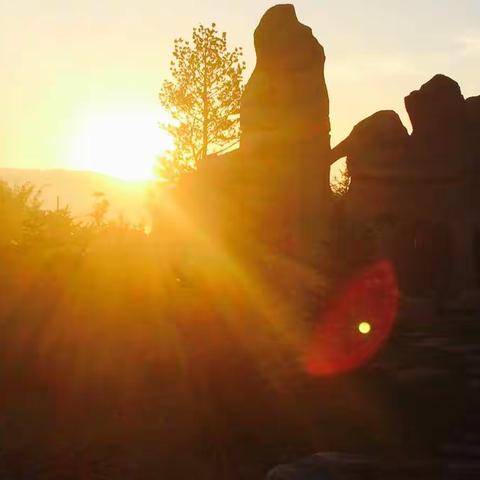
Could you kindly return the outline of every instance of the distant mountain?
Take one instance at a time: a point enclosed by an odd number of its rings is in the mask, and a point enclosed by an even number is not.
[[[107,175],[88,171],[60,170],[40,170],[28,169],[0,168],[0,179],[12,185],[19,185],[28,182],[42,190],[43,207],[47,209],[56,209],[57,199],[61,208],[68,205],[73,215],[80,220],[88,218],[95,200],[94,192],[102,192],[111,204],[109,217],[114,218],[122,215],[128,222],[149,224],[148,201],[148,192],[153,186],[153,181],[137,181],[133,182],[121,180]]]

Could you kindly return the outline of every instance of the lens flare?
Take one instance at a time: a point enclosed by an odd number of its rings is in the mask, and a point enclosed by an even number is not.
[[[371,327],[370,323],[366,322],[361,322],[358,326],[358,330],[361,334],[365,335],[370,333],[371,331]]]
[[[358,368],[375,355],[388,338],[397,316],[398,304],[398,288],[394,269],[390,261],[382,260],[369,267],[351,281],[325,311],[316,327],[305,356],[305,369],[309,374],[317,376],[334,375]]]

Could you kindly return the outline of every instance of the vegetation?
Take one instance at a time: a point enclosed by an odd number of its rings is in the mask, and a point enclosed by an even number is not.
[[[60,457],[70,470],[82,468],[85,476],[104,478],[135,478],[128,468],[148,469],[149,462],[141,455],[153,455],[162,468],[173,470],[165,478],[184,478],[194,471],[197,478],[214,478],[233,461],[230,457],[248,431],[241,424],[259,423],[258,441],[269,441],[269,428],[264,413],[270,388],[268,381],[264,389],[262,377],[283,378],[282,365],[293,345],[287,337],[271,336],[273,324],[258,319],[276,316],[277,327],[286,321],[286,306],[264,289],[264,282],[245,265],[237,264],[223,251],[213,255],[206,245],[180,260],[165,244],[162,233],[147,235],[143,230],[119,221],[106,221],[104,216],[108,203],[102,194],[95,195],[90,222],[77,222],[67,208],[49,212],[41,207],[41,192],[30,185],[13,187],[0,183],[1,262],[0,289],[0,377],[3,387],[1,425],[6,444],[0,443],[3,452],[23,451],[24,478],[36,478],[32,469],[54,476]],[[88,445],[88,456],[101,455],[106,445],[130,450],[127,460],[117,454],[118,465],[91,458],[79,468],[77,455],[86,456],[84,445]],[[233,385],[239,376],[253,388],[240,392]],[[190,459],[183,465],[175,464],[179,447]],[[251,447],[236,451],[235,455],[246,456]],[[254,292],[250,282],[259,283]],[[278,373],[268,372],[274,365]],[[266,450],[264,463],[270,461]],[[137,442],[140,450],[131,449]],[[28,424],[28,433],[21,428]]]
[[[158,227],[152,235],[121,221],[107,221],[100,215],[106,206],[104,195],[95,195],[91,221],[79,223],[66,208],[48,212],[41,207],[41,193],[30,184],[12,188],[0,182],[1,241],[0,246],[0,379],[2,386],[0,479],[5,470],[10,478],[161,478],[238,479],[262,478],[272,465],[325,448],[361,452],[381,443],[392,442],[391,423],[368,402],[373,380],[359,373],[351,383],[347,377],[316,379],[306,374],[301,361],[316,317],[304,308],[304,298],[297,297],[298,285],[316,285],[319,276],[257,248],[250,263],[248,257],[233,254],[174,213],[195,246],[179,253],[177,233]],[[374,387],[396,399],[399,392],[377,382]],[[418,402],[412,403],[412,416],[418,415]],[[338,338],[330,343],[338,349]]]
[[[350,174],[346,165],[345,165],[334,178],[332,184],[332,190],[335,196],[342,198],[348,191],[350,184],[351,179]]]
[[[320,301],[327,287],[323,272],[304,267],[260,244],[232,204],[225,207],[212,191],[205,197],[206,205],[218,205],[226,211],[205,223],[193,209],[187,212],[169,191],[161,190],[152,234],[121,220],[107,221],[109,202],[103,193],[95,192],[89,220],[80,222],[67,209],[43,210],[40,190],[29,184],[13,187],[0,182],[0,324],[0,377],[4,385],[0,423],[3,438],[10,439],[0,449],[13,463],[7,471],[25,470],[13,478],[42,478],[67,464],[66,471],[79,471],[79,478],[206,478],[260,478],[286,448],[305,453],[321,445],[322,431],[332,431],[335,421],[329,409],[318,409],[318,393],[302,395],[302,413],[297,411],[298,396],[290,395],[298,385],[313,385],[302,362]],[[199,165],[211,151],[227,147],[239,137],[239,109],[244,65],[241,49],[227,50],[226,33],[220,34],[215,26],[194,28],[192,44],[181,39],[176,40],[171,81],[165,81],[159,98],[177,123],[168,127],[175,140],[175,150],[160,164],[160,175],[170,180]],[[310,423],[319,420],[325,428],[312,433]],[[332,403],[341,404],[342,398],[329,392]],[[14,460],[17,451],[22,451],[22,461]],[[214,235],[223,229],[228,235]]]
[[[175,123],[163,126],[172,135],[176,148],[165,158],[160,158],[159,175],[167,179],[175,179],[183,172],[197,167],[212,151],[227,147],[235,143],[239,137],[239,113],[245,64],[242,60],[242,48],[228,49],[226,32],[220,33],[214,23],[209,27],[201,25],[193,29],[192,42],[179,38],[175,40],[171,70],[172,79],[164,82],[160,95],[161,104],[168,112]]]

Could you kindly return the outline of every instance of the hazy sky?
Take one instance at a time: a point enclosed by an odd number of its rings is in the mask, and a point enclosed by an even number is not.
[[[0,166],[54,168],[82,168],[79,151],[74,151],[83,130],[97,119],[108,119],[120,112],[133,111],[131,117],[153,122],[158,90],[168,71],[173,39],[178,36],[189,36],[193,25],[215,21],[220,29],[227,31],[230,45],[242,45],[245,50],[249,72],[254,67],[253,31],[265,9],[275,2],[258,0],[177,0],[170,2],[162,0],[0,0]],[[480,95],[480,0],[299,0],[295,3],[299,20],[309,25],[327,53],[326,77],[330,95],[333,144],[342,139],[359,120],[379,109],[395,109],[403,116],[403,97],[439,72],[450,75],[460,83],[465,96]]]

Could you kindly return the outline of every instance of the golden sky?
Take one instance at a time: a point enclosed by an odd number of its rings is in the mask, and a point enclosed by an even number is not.
[[[142,177],[148,172],[155,152],[168,146],[168,139],[157,130],[157,122],[165,118],[158,106],[157,96],[162,81],[167,75],[174,37],[188,37],[196,24],[215,21],[220,29],[227,31],[230,45],[244,46],[249,73],[254,66],[253,31],[262,13],[274,3],[261,0],[177,0],[171,3],[160,0],[83,0],[79,3],[60,0],[1,0],[0,33],[0,167],[92,169],[127,177]],[[331,102],[332,139],[334,144],[342,139],[359,120],[380,109],[396,109],[404,118],[403,97],[440,71],[460,82],[465,96],[480,95],[480,2],[476,0],[364,0],[300,0],[295,3],[299,19],[310,26],[325,48],[327,56],[326,73]],[[139,159],[133,167],[129,159],[134,152],[140,152]],[[114,157],[116,167],[108,171]]]

